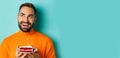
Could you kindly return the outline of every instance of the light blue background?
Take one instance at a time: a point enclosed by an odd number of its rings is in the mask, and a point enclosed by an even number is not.
[[[57,58],[120,58],[120,1],[118,0],[77,0],[28,0],[28,2],[30,2],[34,3],[37,8],[38,12],[41,8],[44,14],[44,18],[41,30],[38,32],[41,32],[49,36],[53,41],[54,42],[57,56]],[[14,33],[19,30],[17,23],[17,14],[19,6],[24,2],[27,2],[24,0],[2,0],[4,1],[0,1],[0,43],[6,37]]]

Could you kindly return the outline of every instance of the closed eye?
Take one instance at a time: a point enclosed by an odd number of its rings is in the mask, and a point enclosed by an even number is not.
[[[27,17],[32,18],[34,17],[33,14],[31,14]]]
[[[26,15],[24,13],[20,13],[21,18],[22,17]]]

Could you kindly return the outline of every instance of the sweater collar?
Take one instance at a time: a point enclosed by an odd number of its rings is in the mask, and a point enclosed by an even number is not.
[[[25,35],[26,36],[31,35],[35,33],[35,31],[36,30],[32,29],[28,32],[24,32],[20,30],[17,32],[21,35]]]

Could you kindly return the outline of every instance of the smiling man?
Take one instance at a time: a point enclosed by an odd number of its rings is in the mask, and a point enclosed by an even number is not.
[[[33,27],[36,20],[36,10],[33,4],[31,3],[25,3],[20,6],[17,19],[18,19],[18,25],[20,29],[19,31],[12,35],[4,39],[0,47],[0,58],[56,58],[53,44],[50,38],[34,30]]]

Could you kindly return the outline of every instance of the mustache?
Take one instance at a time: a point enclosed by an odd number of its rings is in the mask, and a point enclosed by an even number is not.
[[[31,25],[31,23],[29,22],[22,22],[24,21],[20,22],[20,24],[21,24],[25,23]]]

